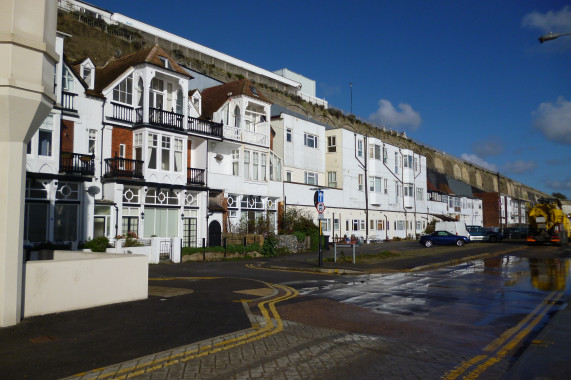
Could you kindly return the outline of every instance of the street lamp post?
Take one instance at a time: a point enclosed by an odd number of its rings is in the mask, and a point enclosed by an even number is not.
[[[571,33],[555,33],[551,32],[543,35],[538,38],[538,39],[540,43],[543,43],[547,41],[553,40],[561,36],[570,35],[571,35]]]

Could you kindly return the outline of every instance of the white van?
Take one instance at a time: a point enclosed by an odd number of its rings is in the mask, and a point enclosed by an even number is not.
[[[446,231],[459,236],[465,236],[469,238],[471,237],[464,222],[454,221],[456,222],[436,222],[435,227],[435,231]]]

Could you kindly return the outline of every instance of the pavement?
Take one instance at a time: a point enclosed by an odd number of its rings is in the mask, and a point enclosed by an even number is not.
[[[286,286],[248,279],[189,275],[193,263],[150,266],[149,299],[29,318],[16,326],[0,329],[0,379],[104,379],[113,378],[184,379],[227,378],[239,379],[262,378],[282,379],[303,378],[439,378],[451,368],[469,358],[460,353],[413,345],[386,338],[310,326],[282,320],[276,310],[276,304],[290,300],[298,294],[295,290]],[[489,256],[489,245],[475,244],[460,248],[448,247],[418,251],[418,244],[390,243],[363,245],[357,248],[359,255],[388,254],[388,259],[380,261],[351,263],[331,261],[333,250],[323,251],[323,266],[319,268],[315,252],[246,261],[242,264],[263,269],[297,272],[344,274],[375,273],[422,270]],[[566,299],[563,307],[517,357],[502,376],[512,379],[543,378],[551,379],[568,378],[569,356],[571,345],[571,312]],[[505,244],[499,253],[521,250],[523,246]],[[350,256],[350,248],[343,248],[343,255],[338,251],[339,257]],[[225,263],[211,263],[215,267]]]

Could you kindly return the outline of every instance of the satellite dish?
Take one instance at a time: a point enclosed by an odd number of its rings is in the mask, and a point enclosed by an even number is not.
[[[100,190],[101,189],[97,186],[90,186],[87,190],[88,194],[92,195],[90,196],[94,196],[98,194],[99,194]]]

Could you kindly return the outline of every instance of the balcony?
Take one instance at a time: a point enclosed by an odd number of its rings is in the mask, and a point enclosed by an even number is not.
[[[222,138],[223,136],[223,127],[221,123],[217,123],[210,121],[195,118],[188,116],[188,122],[187,126],[188,128],[188,132],[192,132]]]
[[[112,108],[112,114],[111,119],[132,123],[133,121],[133,114],[134,108],[130,106],[125,105],[113,102],[111,102]]]
[[[75,97],[77,97],[77,94],[65,91],[62,91],[62,109],[64,110],[78,112],[75,108]]]
[[[105,159],[105,177],[110,178],[134,178],[143,179],[143,171],[144,161],[140,160],[135,160],[118,157]]]
[[[62,152],[60,156],[60,167],[59,171],[62,173],[72,174],[87,175],[94,175],[95,171],[94,159],[94,155],[90,155],[74,153]]]
[[[190,185],[195,185],[204,186],[205,184],[205,169],[189,168],[187,170],[187,184]]]
[[[255,125],[255,127],[251,125],[250,128],[252,129],[245,129],[238,127],[234,127],[226,125],[224,127],[224,138],[263,146],[269,146],[269,122],[263,122]]]
[[[169,129],[173,129],[179,131],[184,131],[183,121],[184,115],[173,112],[155,108],[149,107],[148,124]],[[139,124],[144,123],[143,112],[143,108],[136,108],[136,123]]]

